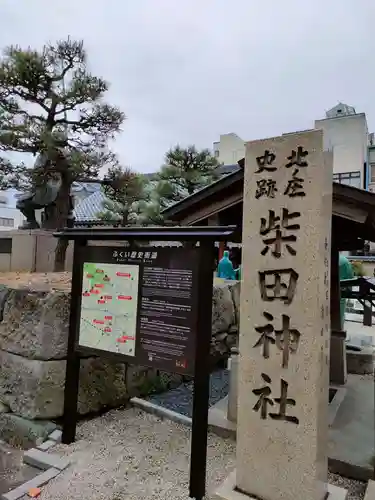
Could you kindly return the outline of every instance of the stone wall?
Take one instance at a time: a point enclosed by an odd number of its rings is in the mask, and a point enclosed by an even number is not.
[[[224,356],[229,355],[230,349],[238,344],[239,320],[240,308],[240,282],[234,281],[227,281],[224,283],[214,285],[213,294],[212,328],[211,351],[212,356]]]
[[[33,421],[36,426],[62,417],[68,332],[70,293],[58,290],[38,291],[2,287],[0,291],[0,438],[6,438],[10,427],[28,427],[22,419]],[[109,362],[99,357],[88,357],[81,360],[81,366],[78,411],[81,415],[99,411],[107,407],[117,407],[123,405],[133,396],[145,395],[153,391],[161,391],[181,383],[182,377],[128,364]],[[239,283],[215,285],[213,297],[213,320],[211,354],[216,357],[228,354],[231,347],[237,343],[238,327]],[[43,432],[39,428],[38,435]],[[50,422],[47,427],[50,431]]]

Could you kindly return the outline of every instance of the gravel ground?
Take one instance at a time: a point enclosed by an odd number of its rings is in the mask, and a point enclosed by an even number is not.
[[[13,448],[6,443],[0,440],[0,496],[14,488],[35,477],[39,472],[39,470],[23,464],[23,450]]]
[[[71,285],[71,272],[49,273],[30,273],[6,272],[4,273],[0,273],[0,284],[12,288],[31,288],[34,290],[48,290],[53,289],[70,291]]]
[[[150,396],[146,399],[151,402],[173,411],[190,417],[192,416],[193,396],[193,381],[186,384],[183,384],[176,388],[163,393]],[[209,405],[212,406],[228,394],[229,386],[229,372],[226,370],[219,370],[212,373],[210,377],[210,394]]]
[[[40,500],[84,500],[93,498],[100,500],[188,500],[190,437],[190,429],[172,422],[160,419],[136,409],[112,411],[101,417],[81,423],[78,430],[78,441],[70,446],[59,445],[52,452],[67,457],[73,462],[71,466],[43,488]],[[212,499],[212,494],[227,476],[235,468],[235,445],[233,441],[224,439],[209,433],[208,446],[207,481],[208,500]],[[362,500],[366,484],[345,479],[331,474],[329,479],[331,483],[350,489],[349,500]]]

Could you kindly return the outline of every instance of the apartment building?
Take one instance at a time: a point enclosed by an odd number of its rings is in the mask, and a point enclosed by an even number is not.
[[[323,130],[325,149],[334,151],[333,179],[337,182],[368,190],[370,174],[372,179],[370,186],[375,192],[375,138],[370,134],[373,139],[373,145],[371,151],[374,174],[368,171],[368,145],[369,137],[366,117],[365,113],[356,113],[355,107],[340,103],[325,113],[325,117],[314,121],[314,128]],[[220,135],[220,140],[214,143],[213,148],[215,156],[225,165],[236,164],[245,154],[245,140],[234,133]]]
[[[368,188],[367,160],[368,152],[368,130],[367,121],[365,113],[356,113],[354,108],[340,102],[338,105],[326,112],[326,117],[315,121],[315,128],[324,130],[324,141],[325,149],[330,150],[334,152],[333,165],[333,179],[337,182],[364,189]]]
[[[237,163],[240,159],[244,158],[245,154],[245,141],[236,134],[234,133],[229,133],[220,135],[220,140],[213,144],[214,155],[219,161],[225,165],[232,165]]]

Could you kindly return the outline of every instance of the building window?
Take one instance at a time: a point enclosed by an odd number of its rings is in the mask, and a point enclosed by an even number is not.
[[[14,227],[14,219],[10,218],[0,217],[0,226],[3,227]]]
[[[219,150],[215,150],[214,153],[216,158],[218,158],[220,153]]]
[[[333,175],[333,180],[336,182],[343,184],[352,186],[357,188],[361,188],[361,180],[360,171],[353,171],[355,172],[335,173]]]
[[[371,178],[370,182],[373,183],[375,183],[375,163],[371,163],[370,166],[370,174]]]

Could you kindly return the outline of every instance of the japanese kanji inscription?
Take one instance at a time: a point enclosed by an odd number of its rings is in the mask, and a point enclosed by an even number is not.
[[[296,250],[290,245],[297,240],[296,234],[290,234],[300,229],[300,224],[289,224],[290,221],[300,217],[300,212],[289,213],[289,209],[283,208],[281,217],[276,215],[273,210],[269,210],[268,219],[261,217],[260,235],[265,236],[274,233],[271,237],[263,239],[265,247],[260,254],[265,255],[272,245],[273,247],[272,253],[274,257],[279,258],[281,257],[281,250],[283,242],[287,251],[292,255],[296,255]]]
[[[282,316],[282,324],[281,329],[275,329],[273,323],[274,319],[273,315],[265,311],[262,315],[270,322],[262,326],[255,327],[255,329],[260,335],[258,340],[254,345],[254,347],[262,346],[262,354],[264,358],[270,358],[270,344],[275,344],[279,350],[283,352],[282,365],[283,368],[287,368],[289,360],[289,353],[293,353],[297,351],[300,334],[298,330],[290,327],[290,317],[284,314]]]
[[[253,408],[256,412],[260,411],[260,415],[262,419],[266,419],[268,415],[271,419],[278,420],[282,420],[296,424],[300,423],[297,417],[288,415],[286,413],[288,405],[295,406],[296,404],[295,400],[287,397],[288,383],[282,379],[281,382],[281,389],[280,397],[272,399],[270,397],[272,391],[269,385],[266,385],[258,389],[254,389],[253,392],[259,398]],[[268,406],[274,406],[275,402],[279,407],[279,412],[276,413],[272,412],[268,412]],[[271,384],[271,378],[262,372],[261,377],[266,384]]]

